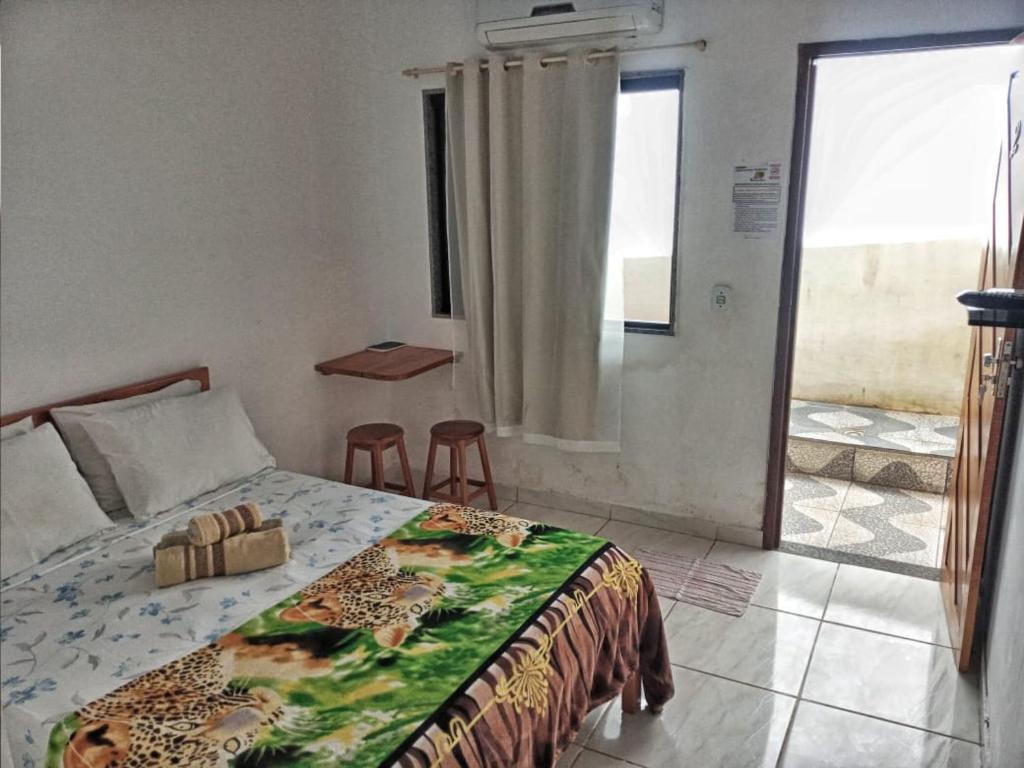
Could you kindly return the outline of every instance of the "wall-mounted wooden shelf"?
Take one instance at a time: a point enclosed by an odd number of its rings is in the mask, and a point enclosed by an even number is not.
[[[405,346],[385,352],[377,352],[364,350],[316,364],[314,369],[323,375],[343,375],[387,381],[395,381],[408,379],[444,365],[453,364],[455,354],[450,350],[411,346]]]

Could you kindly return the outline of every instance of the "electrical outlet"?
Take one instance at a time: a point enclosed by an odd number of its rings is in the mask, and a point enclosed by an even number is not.
[[[716,311],[721,312],[725,312],[730,310],[732,305],[731,290],[729,286],[720,284],[713,286],[711,296],[711,308]]]

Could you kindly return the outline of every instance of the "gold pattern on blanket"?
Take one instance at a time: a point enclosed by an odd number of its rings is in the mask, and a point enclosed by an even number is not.
[[[536,710],[542,714],[546,709],[548,701],[548,669],[550,665],[550,656],[553,640],[550,635],[543,635],[538,646],[513,663],[512,671],[498,683],[495,689],[495,700],[499,703],[510,703],[518,715],[524,707]]]
[[[431,763],[431,768],[437,768],[496,703],[510,703],[519,715],[524,706],[543,713],[547,707],[548,672],[550,668],[550,652],[555,639],[596,594],[607,587],[632,601],[636,601],[642,580],[642,565],[633,558],[622,553],[602,575],[601,581],[587,594],[578,589],[571,595],[563,595],[567,610],[565,618],[548,633],[541,636],[540,645],[514,664],[512,671],[504,676],[495,686],[496,695],[487,701],[469,723],[458,717],[450,719],[447,731],[431,737],[439,756]]]
[[[630,558],[617,561],[603,576],[604,583],[616,590],[621,595],[625,595],[631,600],[635,600],[642,580],[642,567],[637,560]]]

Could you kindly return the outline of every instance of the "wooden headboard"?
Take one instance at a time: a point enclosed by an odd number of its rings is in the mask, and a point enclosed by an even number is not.
[[[192,380],[199,381],[202,391],[209,390],[209,368],[199,367],[131,384],[73,398],[0,416],[0,427],[31,416],[35,426],[51,420],[50,410],[60,407],[91,404],[127,398],[156,391],[180,381]]]

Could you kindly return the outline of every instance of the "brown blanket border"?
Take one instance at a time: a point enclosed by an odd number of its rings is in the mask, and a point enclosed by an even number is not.
[[[579,566],[558,590],[554,591],[542,605],[512,633],[504,643],[472,672],[459,687],[394,750],[381,762],[381,766],[393,764],[415,744],[433,725],[447,733],[451,721],[458,716],[447,713],[452,706],[486,670],[508,651],[512,644],[519,640],[525,631],[541,618],[561,596],[570,594],[570,589],[586,570],[593,566],[607,551],[616,547],[610,542],[606,542]],[[443,728],[441,724],[442,719],[447,721]]]

